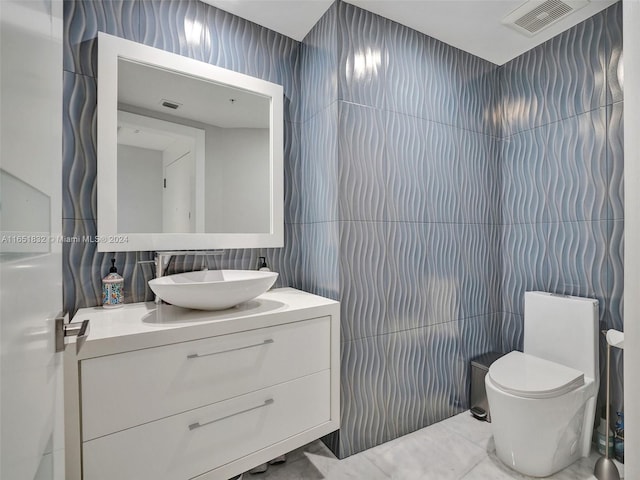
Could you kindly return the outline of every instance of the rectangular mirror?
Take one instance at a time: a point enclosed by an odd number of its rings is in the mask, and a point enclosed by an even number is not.
[[[283,247],[283,93],[282,86],[148,46],[100,33],[98,59],[98,251],[109,251]]]

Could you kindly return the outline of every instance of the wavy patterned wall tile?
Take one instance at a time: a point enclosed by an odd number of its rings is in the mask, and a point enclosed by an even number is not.
[[[476,318],[456,321],[389,334],[389,349],[387,367],[389,373],[390,391],[387,420],[391,436],[395,438],[447,418],[469,407],[469,373],[471,359],[483,353],[496,350],[499,346],[500,317],[496,315],[487,315]]]
[[[501,334],[502,352],[506,353],[515,350],[523,351],[524,343],[524,316],[522,315],[504,312],[502,314],[502,329]]]
[[[153,300],[153,294],[147,286],[147,281],[153,278],[153,269],[137,264],[138,260],[152,260],[152,254],[148,252],[97,253],[97,242],[87,241],[87,237],[94,238],[97,234],[95,220],[83,220],[63,219],[63,234],[66,238],[63,247],[63,301],[64,307],[72,317],[79,308],[101,305],[101,280],[108,272],[111,264],[110,259],[115,258],[118,271],[125,279],[125,302],[129,303]]]
[[[606,220],[608,207],[607,190],[606,133],[606,108],[601,108],[541,128],[546,137],[544,156],[544,161],[547,166],[548,183],[543,220],[552,222],[565,221]]]
[[[607,225],[608,233],[608,274],[607,297],[605,307],[605,324],[607,328],[614,328],[620,330],[624,330],[624,224],[624,220],[610,220]]]
[[[464,226],[456,224],[427,224],[427,261],[426,268],[428,295],[428,302],[426,314],[430,324],[447,322],[460,318],[463,300],[462,283],[464,276],[464,252],[466,240],[464,238]]]
[[[339,267],[340,245],[340,222],[324,222],[303,225],[303,253],[306,259],[302,288],[309,292],[336,300],[340,300],[340,271]],[[347,323],[343,320],[343,326]]]
[[[423,120],[403,114],[385,113],[386,197],[384,218],[391,221],[443,222],[461,221],[461,209],[460,182],[463,176],[458,159],[459,155],[458,135],[455,129],[436,123]],[[345,142],[349,141],[347,135]]]
[[[342,329],[342,341],[363,338],[383,333],[383,323],[387,306],[386,264],[387,248],[387,225],[383,223],[365,222],[340,222],[340,258],[341,320],[346,327]]]
[[[358,104],[383,108],[385,104],[385,78],[388,59],[385,44],[385,33],[389,21],[377,15],[344,2],[338,2],[338,99]]]
[[[253,23],[213,7],[208,7],[206,20],[216,35],[212,42],[211,54],[207,62],[283,85],[286,99],[291,100],[296,112],[299,107],[298,102],[294,102],[299,95],[299,75],[297,68],[299,61],[299,42]],[[289,120],[298,121],[298,114],[293,114]]]
[[[340,163],[339,182],[339,211],[341,220],[353,220],[371,221],[384,219],[386,181],[385,155],[385,124],[384,113],[379,110],[343,102],[339,103],[338,154]]]
[[[388,66],[386,70],[385,103],[386,109],[449,125],[454,125],[459,101],[457,89],[451,87],[459,82],[455,73],[456,67],[456,50],[452,47],[395,22],[388,21],[385,30],[385,41],[388,54]]]
[[[388,58],[384,92],[386,109],[449,125],[453,125],[473,131],[494,135],[498,135],[497,111],[497,66],[392,21],[386,21],[385,30],[385,42]]]
[[[624,106],[623,101],[607,107],[607,159],[608,199],[609,207],[608,218],[613,219],[624,219],[624,118],[623,114]]]
[[[459,166],[457,170],[458,176],[456,183],[459,189],[457,193],[460,199],[460,210],[458,214],[463,223],[487,223],[494,224],[499,222],[499,183],[500,175],[499,171],[500,165],[497,155],[499,147],[495,138],[466,130],[458,130],[459,155],[458,160]]]
[[[608,284],[608,257],[607,253],[608,235],[606,221],[594,221],[590,222],[573,222],[553,223],[548,226],[550,231],[547,250],[549,287],[549,292],[593,298],[597,298],[600,302],[600,319],[604,319],[605,305],[604,301]]]
[[[141,9],[141,42],[160,49],[203,61],[209,57],[213,42],[216,36],[206,18],[209,7],[205,4],[196,0],[173,1],[142,0]]]
[[[505,224],[541,222],[543,218],[545,203],[545,195],[548,179],[548,168],[545,161],[547,135],[543,129],[538,128],[505,138],[501,141],[502,184],[501,201],[502,221]]]
[[[252,249],[230,249],[224,251],[223,255],[213,258],[217,269],[255,269],[258,265],[258,256],[267,254],[268,252],[262,250]],[[288,231],[285,227],[285,235],[289,234]],[[268,260],[271,259],[267,256]]]
[[[63,50],[63,67],[65,71],[96,77],[97,73],[97,32],[100,31],[135,41],[140,41],[139,31],[140,15],[140,0],[114,0],[106,1],[84,0],[64,0],[64,26],[65,32]]]
[[[303,190],[302,145],[302,124],[295,122],[290,122],[284,121],[284,154],[283,159],[284,181],[284,223],[299,223],[302,213],[302,202],[305,197]]]
[[[606,86],[607,92],[607,104],[618,102],[623,100],[623,69],[622,65],[623,61],[622,42],[623,38],[622,17],[622,2],[617,2],[603,12],[606,16],[605,43],[607,66],[606,74],[607,76]]]
[[[471,318],[494,313],[501,310],[501,279],[499,246],[502,229],[494,225],[483,225],[469,224],[463,226],[462,240],[463,264],[460,289],[461,297],[461,305],[459,318]]]
[[[502,313],[493,313],[472,318],[464,319],[460,321],[461,342],[461,350],[466,367],[468,368],[471,360],[478,356],[491,351],[500,352],[502,347],[501,335],[502,333]],[[467,388],[470,382],[465,382],[465,388]],[[466,395],[464,400],[468,399],[468,395]],[[469,376],[464,377],[469,379]]]
[[[298,61],[299,45],[296,41],[248,21],[196,0],[178,1],[142,0],[141,15],[141,30],[140,34],[142,43],[283,85],[286,98],[290,100],[298,95],[297,75],[294,69]],[[297,119],[297,115],[289,115],[289,120]]]
[[[385,33],[385,41],[388,54],[388,64],[386,72],[386,81],[395,87],[386,91],[386,109],[424,119],[435,119],[434,106],[429,96],[431,91],[424,83],[432,78],[426,74],[427,65],[425,61],[430,38],[414,30],[394,22],[389,21]]]
[[[258,264],[258,250],[229,250],[222,252],[217,252],[211,255],[181,255],[171,257],[170,261],[166,269],[166,274],[174,274],[197,270],[208,269],[228,269],[232,268],[241,269],[255,269]],[[146,268],[153,272],[154,266],[149,264]]]
[[[460,322],[450,322],[444,324],[394,333],[389,336],[389,349],[387,365],[390,386],[387,421],[392,439],[449,417],[463,410],[468,400],[463,397],[466,365],[461,350],[461,335]]]
[[[497,160],[498,141],[488,136],[453,128],[403,115],[389,113],[387,117],[386,138],[386,148],[388,163],[387,202],[387,219],[392,220],[480,223],[495,223],[498,219],[498,194],[499,164]]]
[[[503,113],[503,135],[507,136],[576,115],[604,105],[606,100],[605,89],[605,19],[604,15],[596,15],[518,57],[504,65],[502,79]]]
[[[63,77],[63,208],[62,218],[91,219],[96,219],[96,183],[97,167],[96,144],[96,115],[97,93],[96,81],[93,77],[64,72]]]
[[[302,124],[301,181],[301,191],[300,202],[295,206],[300,212],[295,216],[297,220],[303,222],[322,222],[338,220],[339,182],[338,139],[338,103],[334,102],[309,120]]]
[[[497,90],[497,71],[499,67],[485,60],[463,51],[454,49],[456,56],[456,75],[459,80],[458,102],[459,108],[456,118],[456,125],[470,131],[496,136],[500,134],[496,120],[496,107],[498,106],[499,94]]]
[[[341,402],[340,459],[372,447],[390,439],[386,423],[388,409],[387,400],[389,396],[389,385],[386,361],[387,341],[385,337],[371,337],[342,343],[341,354]]]
[[[278,272],[279,276],[273,288],[284,287],[302,288],[302,276],[306,265],[303,249],[303,226],[299,224],[285,224],[285,231],[284,248],[279,248],[259,249],[260,256],[266,256],[268,264],[272,271]],[[257,268],[257,263],[249,268]],[[244,253],[247,250],[237,250]]]
[[[539,290],[545,291],[548,287],[550,275],[549,276],[548,255],[547,250],[548,226],[541,224],[518,224],[514,225],[504,225],[502,229],[501,249],[502,257],[502,311],[519,315],[524,315],[524,291]]]
[[[388,296],[384,332],[394,332],[419,327],[450,322],[460,317],[464,293],[462,289],[464,274],[465,250],[464,226],[452,224],[432,224],[395,222],[388,224],[389,231],[387,253],[388,270],[385,290]]]
[[[430,247],[428,243],[428,225],[421,223],[389,222],[389,229],[387,249],[387,270],[386,293],[388,297],[384,323],[384,331],[388,333],[400,331],[436,323],[434,319],[428,318],[427,312],[430,305],[430,277],[427,272],[428,254]]]
[[[301,121],[307,120],[334,102],[338,100],[337,73],[338,75],[337,3],[333,3],[324,15],[302,41],[300,48],[300,56],[301,112]]]

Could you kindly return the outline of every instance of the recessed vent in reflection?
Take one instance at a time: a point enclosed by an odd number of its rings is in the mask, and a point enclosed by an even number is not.
[[[175,110],[177,110],[181,105],[180,103],[164,99],[161,100],[161,105],[164,107],[169,108]]]
[[[502,23],[528,36],[533,36],[570,14],[587,5],[590,0],[548,0],[542,2],[538,0],[529,0],[504,18]]]

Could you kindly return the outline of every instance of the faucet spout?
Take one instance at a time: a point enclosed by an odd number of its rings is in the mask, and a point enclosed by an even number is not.
[[[174,256],[173,252],[157,252],[155,258],[155,270],[156,278],[159,278],[165,275],[165,273],[173,256]]]

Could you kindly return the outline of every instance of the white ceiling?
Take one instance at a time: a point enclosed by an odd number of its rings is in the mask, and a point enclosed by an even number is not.
[[[187,76],[126,60],[120,59],[118,63],[118,103],[132,106],[205,124],[226,128],[269,128],[270,114],[270,100],[257,94],[214,83],[205,80]],[[164,99],[181,105],[175,110],[160,105]]]
[[[501,19],[523,4],[525,0],[347,0],[347,2],[397,22],[496,64],[501,65],[573,26],[616,2],[616,0],[595,0],[532,37],[526,36],[502,24]],[[333,2],[333,0],[201,0],[207,3],[295,39],[301,41]]]

